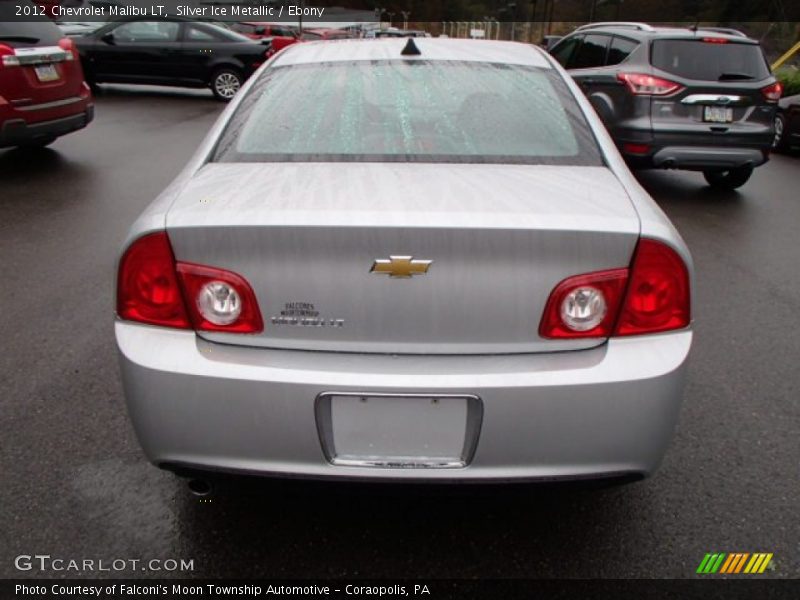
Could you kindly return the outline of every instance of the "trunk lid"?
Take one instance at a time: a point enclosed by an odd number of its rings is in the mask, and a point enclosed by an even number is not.
[[[540,339],[537,331],[546,300],[557,283],[571,275],[628,265],[639,234],[639,219],[625,191],[611,171],[603,167],[573,167],[455,164],[274,163],[260,164],[211,163],[203,167],[182,190],[168,212],[166,224],[177,260],[218,267],[239,273],[253,286],[265,324],[263,333],[256,335],[201,333],[207,339],[234,344],[312,350],[397,353],[494,353],[550,351],[592,347],[604,339],[556,341]],[[376,260],[389,260],[392,256],[432,262],[428,271],[405,279],[370,271]]]

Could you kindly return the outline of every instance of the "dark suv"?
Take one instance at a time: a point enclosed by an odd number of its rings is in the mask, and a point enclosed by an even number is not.
[[[93,119],[94,105],[89,86],[85,82],[79,58],[71,39],[65,38],[51,21],[23,22],[0,22],[0,148],[12,146],[45,146],[60,136],[84,127]]]
[[[724,28],[661,28],[639,23],[592,23],[578,28],[552,48],[551,53],[581,87],[602,119],[630,166],[644,168],[672,168],[702,171],[710,186],[732,189],[743,185],[757,166],[767,161],[773,140],[774,115],[782,89],[772,74],[758,42],[735,30]]]

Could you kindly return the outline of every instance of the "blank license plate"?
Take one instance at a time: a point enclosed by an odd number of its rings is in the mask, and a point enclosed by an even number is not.
[[[733,119],[733,108],[728,107],[708,106],[704,106],[703,119],[705,122],[722,123],[730,123]]]
[[[424,397],[408,396],[388,397],[334,396],[330,397],[333,464],[387,467],[446,467],[463,466],[465,444],[468,428],[469,399],[460,397]]]
[[[40,65],[35,67],[35,71],[38,79],[41,82],[49,82],[54,81],[59,79],[59,75],[57,70],[55,66],[51,64],[47,65]]]

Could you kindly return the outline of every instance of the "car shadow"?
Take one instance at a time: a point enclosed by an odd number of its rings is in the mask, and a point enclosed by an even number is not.
[[[78,163],[65,158],[59,151],[50,148],[19,147],[0,150],[0,180],[5,187],[9,189],[15,185],[20,185],[31,191],[42,182],[47,182],[51,185],[57,185],[66,180],[75,181],[91,176],[91,170]],[[16,195],[9,193],[2,193],[0,197],[7,201]],[[26,194],[18,194],[22,199]]]
[[[188,98],[195,98],[199,101],[206,101],[215,105],[222,106],[223,104],[215,99],[211,91],[206,88],[189,88],[143,85],[107,84],[102,84],[93,91],[96,97],[109,100],[141,98],[150,98],[167,100],[174,99],[184,101]]]
[[[183,483],[177,494],[183,555],[197,557],[198,577],[281,577],[292,578],[329,577],[379,578],[413,575],[420,578],[464,577],[559,577],[566,573],[597,576],[620,559],[613,551],[601,556],[597,549],[607,546],[617,528],[633,514],[646,510],[648,493],[642,484],[603,488],[587,484],[425,485],[342,483],[237,478],[218,481],[211,496],[193,497]]]
[[[717,206],[723,203],[734,205],[744,199],[746,194],[746,186],[740,190],[722,190],[708,186],[700,173],[680,172],[653,170],[642,170],[633,172],[637,180],[663,209],[666,205],[675,205],[690,204],[694,206],[701,206],[706,205]]]

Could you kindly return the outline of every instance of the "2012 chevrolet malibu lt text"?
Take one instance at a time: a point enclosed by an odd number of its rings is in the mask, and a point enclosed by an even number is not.
[[[654,472],[668,446],[677,417],[692,337],[690,307],[691,258],[678,233],[632,176],[590,105],[558,63],[536,47],[513,43],[422,38],[305,43],[289,47],[261,68],[229,105],[185,170],[144,212],[131,229],[118,264],[116,337],[129,413],[144,451],[154,464],[180,473],[210,471],[372,480],[479,481],[638,477]]]

